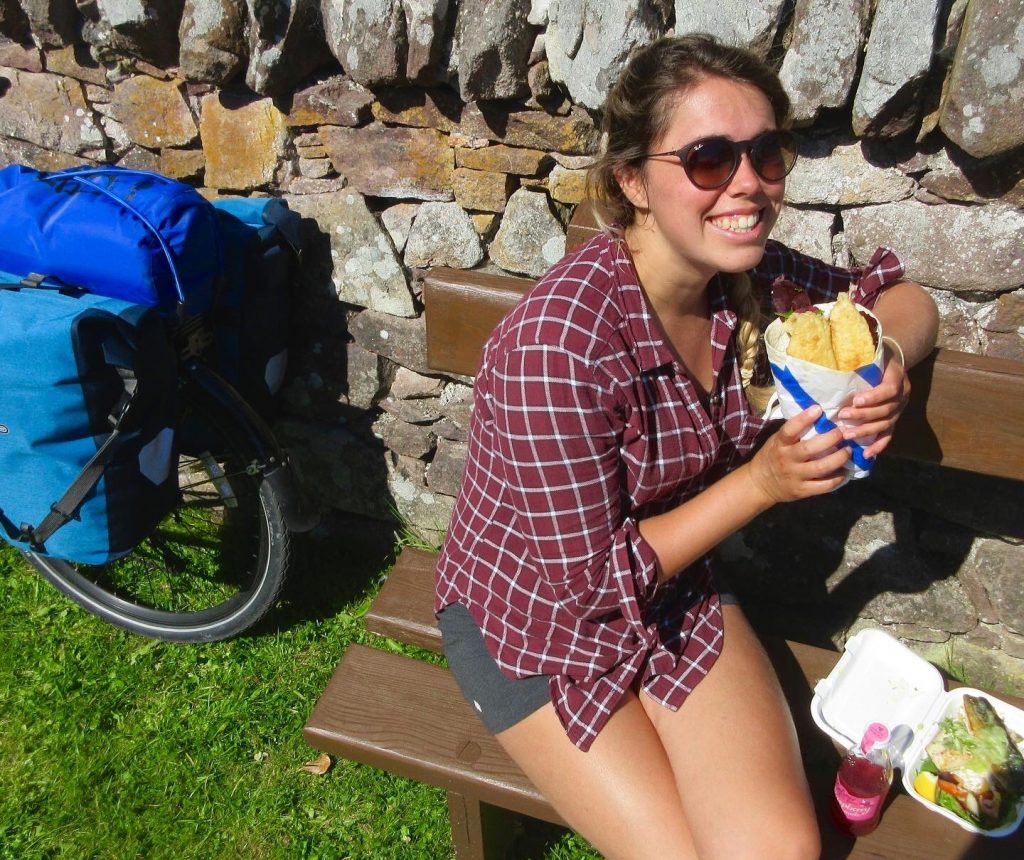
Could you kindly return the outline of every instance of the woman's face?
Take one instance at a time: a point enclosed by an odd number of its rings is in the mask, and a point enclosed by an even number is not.
[[[689,180],[677,156],[671,155],[646,159],[642,171],[619,176],[622,187],[636,208],[636,229],[630,231],[639,243],[638,251],[652,250],[651,258],[670,264],[705,282],[718,272],[740,272],[754,267],[761,259],[768,236],[777,219],[783,202],[785,181],[767,182],[753,170],[748,154],[744,154],[734,176],[725,186],[711,190],[700,189]],[[735,141],[749,140],[776,126],[773,108],[765,95],[753,85],[710,76],[676,100],[666,134],[651,145],[650,152],[672,151],[704,137],[723,136]]]

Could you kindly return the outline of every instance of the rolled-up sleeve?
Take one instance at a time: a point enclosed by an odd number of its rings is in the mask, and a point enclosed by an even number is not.
[[[833,301],[840,292],[852,291],[851,297],[855,303],[871,308],[885,288],[903,279],[905,272],[904,264],[893,250],[884,246],[877,248],[866,266],[844,268],[831,265],[775,242],[769,242],[762,262],[754,271],[754,277],[759,283],[763,295],[770,296],[772,282],[779,276],[803,287],[814,303]]]
[[[579,618],[590,619],[619,610],[631,625],[641,626],[642,609],[656,585],[655,555],[624,507],[619,427],[615,426],[614,388],[593,365],[561,348],[537,345],[510,350],[493,370],[491,394],[498,464],[533,567],[550,587],[560,604]]]

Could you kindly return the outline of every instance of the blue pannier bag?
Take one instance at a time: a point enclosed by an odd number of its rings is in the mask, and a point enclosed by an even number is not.
[[[45,173],[18,164],[0,170],[0,269],[32,282],[79,287],[93,294],[122,299],[130,303],[157,307],[166,314],[181,310],[185,317],[205,312],[211,307],[216,280],[222,269],[219,220],[211,204],[190,186],[155,173],[114,167],[88,167]]]
[[[265,418],[273,417],[287,365],[291,290],[296,274],[301,245],[300,218],[279,198],[224,197],[212,201],[219,218],[224,250],[224,275],[213,309],[214,364],[223,377]]]
[[[175,431],[176,356],[167,334],[167,323],[157,307],[68,289],[59,290],[36,285],[0,284],[0,439],[0,536],[18,548],[86,564],[102,564],[129,553],[179,501]],[[118,268],[107,259],[108,271]]]

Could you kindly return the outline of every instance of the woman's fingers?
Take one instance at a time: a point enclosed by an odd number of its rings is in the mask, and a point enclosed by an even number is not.
[[[837,420],[864,423],[890,420],[895,421],[906,406],[910,391],[910,384],[903,368],[896,362],[888,362],[882,381],[877,386],[857,393],[848,405],[843,407],[837,414]]]
[[[791,445],[796,444],[801,438],[815,423],[822,414],[823,410],[818,404],[814,404],[783,423],[777,432],[777,436],[786,444]]]
[[[825,433],[802,438],[814,425],[822,413],[820,406],[815,405],[786,421],[751,462],[751,474],[760,489],[771,502],[787,501],[828,492],[842,484],[846,476],[843,467],[850,457],[850,450],[843,445],[842,431],[836,427]]]
[[[778,432],[780,442],[785,446],[794,446],[794,459],[798,461],[806,461],[819,459],[826,453],[843,442],[843,433],[839,427],[801,441],[805,433],[813,427],[822,414],[821,406],[815,404],[784,423]]]

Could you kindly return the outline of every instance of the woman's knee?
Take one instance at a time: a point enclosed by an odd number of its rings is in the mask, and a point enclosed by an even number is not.
[[[714,846],[698,845],[699,854],[702,860],[789,860],[818,860],[821,856],[821,839],[816,820],[813,816],[793,815],[772,821],[770,825],[756,828],[739,830],[720,839],[714,839]]]
[[[816,821],[812,818],[803,818],[785,827],[775,838],[769,853],[763,853],[763,847],[756,848],[760,855],[756,853],[750,856],[770,856],[779,860],[818,860],[821,856],[821,841],[820,832]]]

